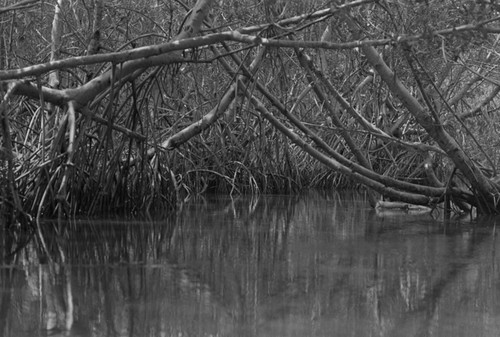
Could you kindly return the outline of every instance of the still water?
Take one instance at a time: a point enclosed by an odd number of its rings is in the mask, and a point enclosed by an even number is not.
[[[94,220],[74,220],[64,225],[67,231],[61,231],[58,238],[46,235],[47,250],[59,263],[47,263],[38,244],[34,241],[18,254],[13,262],[0,264],[0,336],[234,336],[500,336],[500,246],[495,231],[497,219],[436,221],[436,214],[376,213],[361,195],[312,192],[300,196],[208,197],[186,202],[175,216],[136,220],[114,218]]]

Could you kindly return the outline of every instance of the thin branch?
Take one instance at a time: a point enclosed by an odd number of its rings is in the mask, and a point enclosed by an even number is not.
[[[500,86],[496,86],[484,100],[480,102],[474,107],[471,110],[457,116],[460,119],[466,119],[474,116],[480,112],[482,108],[491,102],[500,92]]]
[[[24,0],[12,5],[1,8],[0,9],[0,14],[2,14],[9,11],[13,11],[23,9],[29,8],[35,6],[41,0]]]
[[[409,203],[421,205],[433,205],[439,202],[440,197],[431,197],[428,193],[419,194],[409,193],[396,190],[367,176],[358,173],[351,168],[356,164],[349,161],[350,167],[343,164],[319,151],[282,123],[267,110],[261,101],[245,89],[245,93],[256,109],[265,118],[275,127],[294,143],[314,158],[332,169],[352,178],[353,179],[360,182],[378,192]],[[421,186],[422,189],[434,190],[435,188]],[[374,171],[367,170],[374,174]],[[243,82],[241,85],[244,86]]]

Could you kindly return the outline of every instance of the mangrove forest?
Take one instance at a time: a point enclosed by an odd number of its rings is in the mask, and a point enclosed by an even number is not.
[[[249,0],[158,0],[152,1],[134,0],[4,0],[0,2],[0,205],[3,225],[13,231],[39,227],[41,219],[125,211],[129,213],[150,212],[159,209],[175,209],[187,199],[203,193],[242,194],[291,194],[306,189],[365,189],[373,208],[382,201],[411,206],[439,207],[453,213],[500,214],[500,3],[495,0]]]

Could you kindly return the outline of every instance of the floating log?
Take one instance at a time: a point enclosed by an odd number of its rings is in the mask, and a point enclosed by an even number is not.
[[[432,210],[432,208],[425,206],[412,204],[401,202],[383,201],[381,200],[376,203],[376,210],[383,211],[385,210],[398,211],[413,213],[430,213]]]

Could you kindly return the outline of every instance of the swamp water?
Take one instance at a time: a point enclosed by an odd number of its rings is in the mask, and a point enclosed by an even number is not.
[[[0,336],[10,337],[27,336],[265,336],[500,336],[500,246],[494,230],[499,219],[450,221],[435,220],[431,215],[379,214],[370,209],[363,196],[311,193],[298,196],[208,197],[187,202],[175,216],[147,220],[74,220],[65,225],[70,229],[62,238],[46,237],[48,250],[65,258],[66,264],[41,263],[33,242],[18,254],[14,262],[0,264]]]

